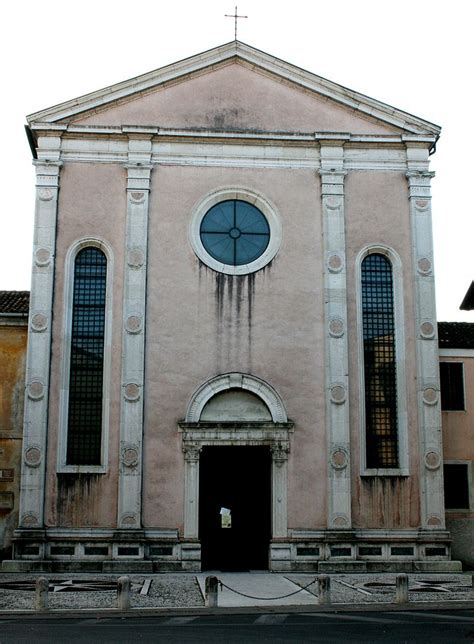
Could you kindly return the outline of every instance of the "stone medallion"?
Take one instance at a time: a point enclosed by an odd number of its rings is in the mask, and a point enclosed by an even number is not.
[[[437,452],[432,450],[427,452],[424,457],[425,468],[432,470],[436,470],[440,467],[441,463],[441,455]]]
[[[34,261],[37,266],[42,267],[49,265],[51,258],[51,253],[49,249],[45,248],[38,248],[34,254]]]
[[[432,322],[428,321],[424,321],[420,326],[420,332],[421,336],[425,339],[430,339],[434,338],[435,332],[435,328]]]
[[[329,321],[329,332],[332,337],[338,338],[344,336],[344,321],[340,318],[334,318]]]
[[[127,316],[126,324],[126,328],[127,332],[131,334],[135,334],[139,333],[142,329],[142,320],[141,316],[134,314]]]
[[[128,261],[127,259],[128,265],[132,268],[139,268],[143,265],[145,260],[144,257],[144,253],[142,249],[137,247],[138,248],[133,248],[129,250],[128,255]]]
[[[138,448],[133,445],[127,445],[122,448],[121,460],[123,464],[127,467],[133,467],[137,465],[139,461],[139,455]]]
[[[332,451],[330,461],[331,465],[334,469],[341,470],[346,468],[348,464],[348,454],[343,448],[337,447]]]
[[[333,403],[337,404],[341,404],[345,402],[346,398],[346,391],[344,386],[336,384],[336,385],[331,386],[330,391],[330,398]]]
[[[131,402],[137,402],[140,398],[140,386],[135,383],[127,383],[124,387],[124,395],[125,399]]]
[[[33,331],[37,332],[41,332],[46,330],[48,325],[48,320],[47,316],[42,313],[35,313],[31,319],[31,327]]]
[[[339,272],[342,270],[343,266],[343,261],[342,257],[338,254],[336,253],[332,253],[334,254],[329,255],[327,262],[328,267],[330,272],[335,273]]]
[[[427,275],[431,272],[432,268],[431,260],[425,257],[423,257],[419,259],[417,264],[418,268],[418,272],[423,275]]]
[[[21,525],[25,527],[34,527],[38,525],[39,524],[39,520],[36,514],[30,512],[23,515],[21,521]]]
[[[41,449],[37,446],[30,446],[25,450],[24,455],[24,462],[30,467],[34,468],[39,466],[41,462]]]
[[[434,405],[437,403],[438,399],[438,393],[435,389],[431,387],[428,387],[423,390],[423,402],[428,405]]]
[[[27,391],[28,397],[32,400],[41,400],[44,396],[44,386],[42,382],[38,380],[33,380],[28,384]]]

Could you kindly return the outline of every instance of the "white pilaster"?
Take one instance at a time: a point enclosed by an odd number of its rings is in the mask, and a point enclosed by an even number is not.
[[[288,536],[287,494],[288,480],[288,456],[290,448],[289,442],[276,442],[271,446],[272,460],[272,539],[285,538]]]
[[[38,140],[38,158],[34,163],[36,170],[36,192],[33,258],[29,318],[29,329],[26,374],[26,389],[24,415],[23,458],[21,471],[20,528],[38,529],[44,526],[44,493],[48,416],[49,385],[53,290],[56,230],[60,166],[60,149],[61,141],[59,137],[45,137]]]
[[[424,529],[438,529],[445,527],[442,461],[442,446],[437,328],[434,280],[430,182],[435,173],[429,172],[428,151],[418,147],[408,147],[407,152],[409,193],[413,252],[415,304],[415,335],[416,341],[418,413],[419,423],[420,469],[421,524]]]
[[[183,448],[185,463],[185,497],[184,520],[184,539],[197,539],[199,532],[199,475],[200,453],[202,449],[201,445],[197,443],[184,443]]]
[[[123,312],[122,379],[121,415],[120,434],[120,456],[118,502],[118,528],[141,528],[142,455],[143,427],[145,319],[146,304],[147,248],[148,224],[148,209],[151,169],[151,140],[142,138],[131,138],[129,142],[127,193],[127,221],[126,225]]]
[[[325,292],[326,396],[328,463],[328,529],[347,529],[351,527],[350,455],[348,368],[347,316],[346,258],[344,201],[344,150],[341,144],[321,146],[321,184],[324,248],[324,280]]]

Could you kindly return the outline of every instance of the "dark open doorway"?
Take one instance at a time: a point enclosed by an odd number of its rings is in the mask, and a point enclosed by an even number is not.
[[[202,569],[227,571],[260,570],[268,570],[269,545],[271,536],[271,456],[269,448],[264,446],[246,447],[223,446],[221,447],[204,447],[200,457],[199,533],[202,550]]]

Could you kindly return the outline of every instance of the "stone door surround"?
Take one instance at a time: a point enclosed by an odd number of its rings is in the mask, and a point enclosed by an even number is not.
[[[185,462],[185,502],[184,539],[198,539],[199,497],[199,468],[200,454],[204,446],[269,446],[272,454],[272,538],[287,538],[287,467],[290,448],[290,435],[293,430],[293,423],[288,420],[283,402],[275,390],[266,382],[254,376],[238,373],[230,373],[216,376],[199,387],[192,397],[188,406],[185,420],[179,423]],[[200,421],[201,413],[205,405],[214,395],[229,389],[244,389],[259,397],[267,405],[272,417],[272,422],[247,421]]]

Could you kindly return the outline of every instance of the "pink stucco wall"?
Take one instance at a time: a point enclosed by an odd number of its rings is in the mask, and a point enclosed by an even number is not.
[[[474,357],[467,356],[461,357],[456,357],[442,356],[439,361],[446,362],[461,362],[464,367],[465,411],[442,411],[443,440],[444,460],[474,460],[474,405],[472,399],[472,393],[474,390]]]
[[[403,173],[375,172],[348,173],[346,180],[346,235],[348,278],[348,309],[350,376],[350,413],[352,464],[352,505],[354,526],[369,528],[406,528],[419,526],[419,462],[417,423],[415,346],[414,341],[414,303],[408,189],[406,178]],[[402,266],[406,372],[406,406],[408,413],[409,477],[392,479],[368,477],[360,478],[360,462],[361,436],[359,384],[358,342],[356,288],[356,260],[359,253],[370,244],[393,249],[401,259]]]
[[[93,527],[97,526],[112,527],[116,525],[117,507],[117,480],[121,367],[120,363],[121,349],[124,225],[126,212],[125,169],[119,166],[99,164],[67,164],[62,168],[59,198],[56,255],[55,290],[52,334],[51,391],[59,393],[61,386],[61,368],[64,346],[63,325],[65,262],[68,249],[78,240],[91,237],[105,240],[111,246],[113,253],[113,312],[109,460],[108,474],[88,475],[56,474],[58,426],[59,422],[59,395],[50,396],[49,404],[48,460],[46,490],[46,525],[53,526]]]
[[[363,116],[291,83],[284,83],[281,78],[272,77],[256,69],[252,70],[240,63],[228,63],[204,74],[195,74],[173,84],[161,87],[149,94],[139,97],[107,110],[75,119],[75,123],[87,125],[158,125],[165,128],[243,129],[300,132],[331,131],[376,134],[394,132],[396,128],[386,126],[369,117]]]
[[[145,439],[144,520],[146,525],[182,525],[183,497],[184,464],[176,422],[184,417],[187,404],[194,391],[206,380],[220,373],[232,371],[251,373],[269,382],[282,395],[289,417],[296,422],[290,458],[289,519],[291,527],[322,527],[325,523],[325,494],[321,492],[321,483],[327,478],[325,457],[323,305],[319,182],[312,171],[195,168],[162,166],[153,175],[150,208],[146,373],[147,389],[145,408],[146,426]],[[238,277],[220,275],[199,263],[187,238],[192,207],[209,192],[220,187],[238,185],[262,194],[275,205],[283,224],[283,239],[280,252],[270,265],[253,275]]]

